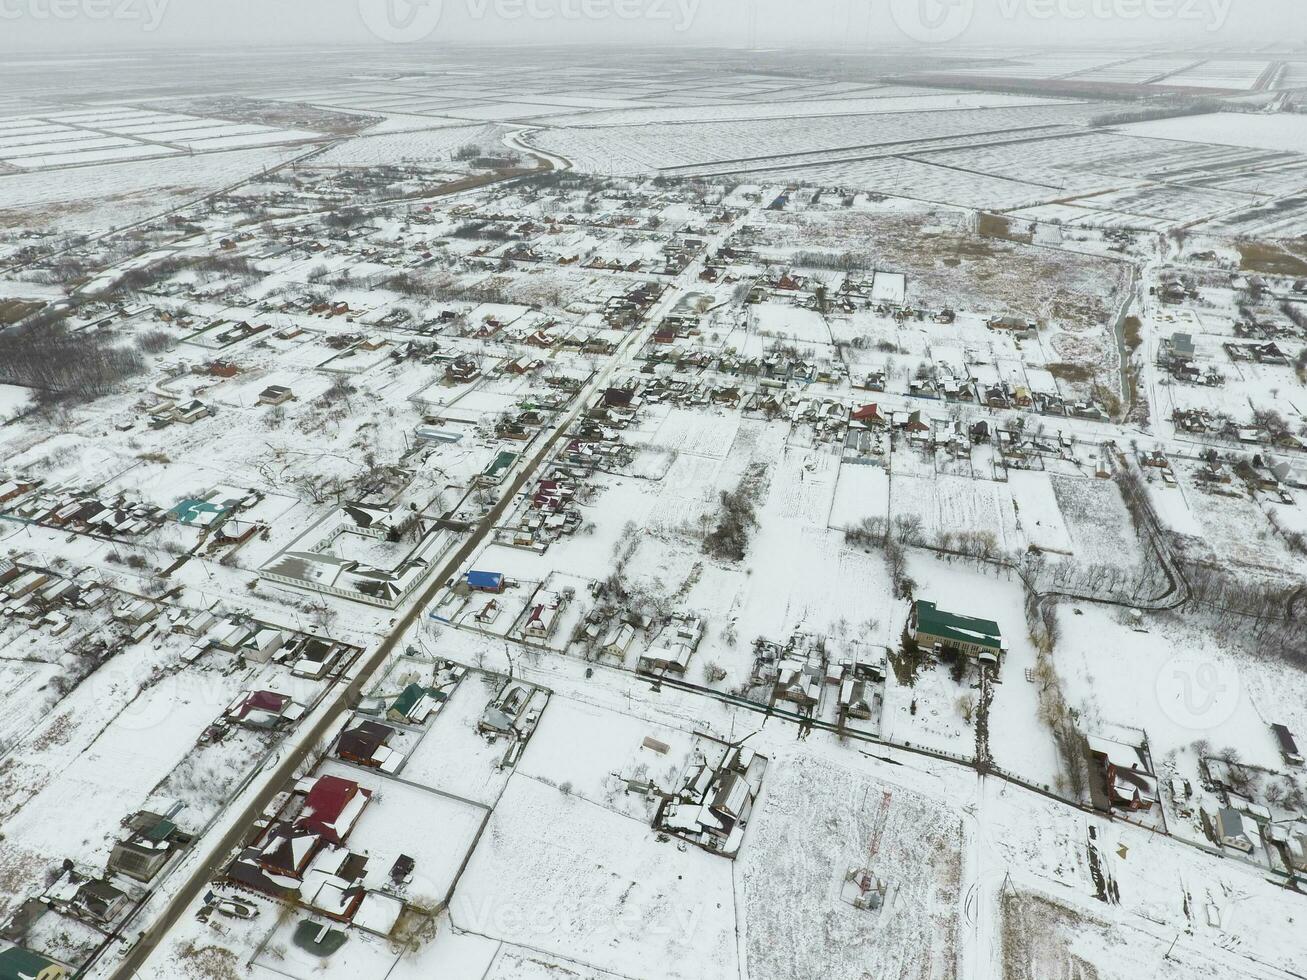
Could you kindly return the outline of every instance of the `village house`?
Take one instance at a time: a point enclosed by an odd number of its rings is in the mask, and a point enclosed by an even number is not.
[[[290,726],[303,717],[304,708],[293,701],[290,696],[263,690],[242,693],[229,705],[224,714],[224,718],[234,724],[256,729],[272,729]]]
[[[381,723],[365,720],[341,733],[337,743],[336,754],[342,760],[388,773],[395,772],[403,760],[403,755],[389,747],[388,743],[396,734],[395,730]]]
[[[999,665],[1005,651],[999,626],[991,621],[953,614],[937,608],[934,602],[919,600],[914,603],[908,625],[909,634],[921,649],[932,650],[937,654],[951,654],[964,656],[981,664]]]
[[[1218,810],[1215,817],[1215,829],[1219,842],[1224,846],[1233,848],[1250,854],[1254,848],[1253,842],[1245,829],[1243,817],[1239,812],[1231,807],[1225,807]]]
[[[541,590],[532,604],[523,628],[525,639],[543,642],[551,636],[555,627],[563,604],[563,598],[557,593]]]
[[[495,699],[486,707],[478,721],[477,728],[479,733],[493,740],[499,737],[506,736],[518,742],[518,750],[533,730],[543,709],[543,691],[528,684],[517,683],[510,680]]]
[[[438,710],[448,697],[448,693],[437,688],[429,688],[414,682],[408,684],[399,695],[390,704],[386,711],[387,720],[400,724],[423,725],[429,716]]]
[[[503,573],[473,570],[467,573],[465,577],[465,583],[470,590],[474,591],[498,594],[503,592],[505,588],[505,578]]]
[[[768,761],[747,746],[729,745],[710,740],[704,753],[698,753],[682,777],[678,791],[664,795],[653,821],[654,828],[693,843],[710,852],[733,858],[738,854]],[[716,766],[707,760],[707,753],[715,754],[721,762]],[[710,746],[723,745],[719,756]]]
[[[140,811],[124,821],[130,835],[115,844],[107,864],[107,870],[148,884],[178,851],[192,842],[192,835],[183,832],[169,818],[147,811]]]
[[[66,980],[70,975],[68,969],[55,961],[15,945],[10,945],[0,950],[0,980]]]
[[[884,428],[888,423],[880,411],[877,404],[872,403],[857,408],[849,416],[850,425],[855,425],[868,428]]]
[[[346,841],[372,796],[372,792],[359,786],[356,782],[332,775],[322,775],[313,780],[309,788],[295,828],[313,833],[325,841],[339,845]]]
[[[636,637],[635,629],[630,623],[622,622],[613,626],[606,635],[601,646],[601,653],[623,662]]]
[[[1150,771],[1147,757],[1141,749],[1104,738],[1086,736],[1085,745],[1091,776],[1090,791],[1095,807],[1105,813],[1113,808],[1135,811],[1148,811],[1160,801],[1157,777]]]
[[[1028,319],[1015,316],[994,316],[989,319],[986,325],[990,330],[1017,333],[1034,333],[1037,329],[1037,323]]]
[[[654,675],[669,674],[683,676],[693,653],[702,637],[702,624],[696,617],[675,619],[662,631],[651,645],[637,660],[637,672]]]
[[[1282,724],[1276,723],[1270,726],[1280,752],[1285,762],[1291,765],[1303,765],[1303,758],[1294,737],[1287,727]]]
[[[258,400],[259,404],[272,406],[281,405],[293,400],[294,396],[293,391],[289,387],[278,385],[271,385],[261,391]]]
[[[83,921],[102,926],[111,924],[126,912],[131,903],[130,897],[122,890],[105,879],[93,878],[66,865],[62,873],[43,895],[44,902],[57,911]]]

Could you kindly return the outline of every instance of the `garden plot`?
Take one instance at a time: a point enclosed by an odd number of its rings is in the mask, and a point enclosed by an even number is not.
[[[858,311],[846,316],[835,316],[830,318],[829,327],[835,343],[854,345],[849,354],[861,353],[858,348],[875,348],[882,357],[885,353],[892,352],[925,356],[928,348],[926,331],[919,329],[913,329],[909,322],[900,323],[890,316],[883,316],[870,311]]]
[[[839,470],[835,496],[830,518],[830,527],[839,530],[850,530],[856,528],[868,519],[888,520],[890,495],[890,481],[888,472],[881,465],[844,463]]]
[[[239,374],[236,378],[221,384],[210,390],[212,399],[222,405],[261,412],[271,409],[258,403],[262,391],[271,386],[281,386],[291,389],[297,401],[311,401],[320,397],[330,388],[333,378],[321,372],[307,372],[291,367],[278,366],[271,370],[256,370]]]
[[[1067,522],[1061,511],[1050,477],[1047,473],[1019,470],[1008,472],[1008,487],[1011,495],[1015,519],[1026,542],[1042,550],[1071,555],[1074,546]]]
[[[840,637],[851,631],[863,642],[888,644],[897,631],[891,620],[888,578],[881,557],[847,549],[843,533],[823,528],[833,482],[810,481],[804,491],[794,471],[779,471],[773,475],[771,499],[759,512],[760,525],[742,566],[704,565],[700,579],[689,592],[685,605],[718,620],[735,620],[740,637],[787,637],[799,628]],[[727,638],[708,637],[696,655],[702,662],[716,661],[733,674],[752,665],[750,651],[732,646]],[[652,548],[642,550],[639,561],[660,560]],[[826,502],[821,506],[803,504],[814,496]]]
[[[624,780],[648,780],[666,792],[674,789],[696,747],[694,733],[670,727],[663,721],[648,720],[637,713],[620,713],[555,695],[516,768],[518,775],[539,781],[595,805],[646,823],[652,822],[659,801],[628,791]]]
[[[847,766],[796,750],[773,762],[740,856],[748,975],[759,980],[799,980],[814,977],[890,976],[915,980],[950,980],[960,976],[959,925],[962,913],[962,854],[969,837],[960,820],[945,804]],[[889,883],[889,905],[877,914],[852,908],[838,897],[847,870],[864,866],[883,791],[893,792],[875,870]]]
[[[1268,718],[1281,719],[1287,724],[1301,724],[1306,712],[1290,686],[1273,683],[1284,669],[1233,650],[1229,641],[1211,630],[1166,614],[1152,614],[1138,627],[1123,610],[1085,604],[1063,605],[1058,614],[1063,633],[1056,654],[1058,673],[1069,704],[1079,712],[1081,730],[1091,732],[1116,725],[1144,730],[1156,764],[1175,754],[1186,760],[1182,770],[1192,779],[1197,770],[1197,744],[1202,740],[1216,752],[1228,745],[1237,747],[1242,762],[1278,770],[1283,765],[1268,728]],[[1216,711],[1195,720],[1191,706],[1194,694],[1185,683],[1197,664],[1212,664],[1222,687]]]
[[[1167,419],[1176,411],[1200,410],[1213,413],[1223,413],[1233,419],[1246,418],[1249,414],[1248,390],[1237,375],[1252,365],[1222,363],[1218,362],[1218,369],[1226,372],[1229,383],[1216,387],[1195,385],[1173,384],[1161,386],[1157,389],[1157,401],[1160,415]]]
[[[456,124],[440,128],[431,128],[420,131],[359,137],[332,148],[315,158],[314,163],[323,167],[396,165],[405,163],[427,165],[438,163],[452,166],[453,154],[462,147],[473,144],[481,145],[489,149],[498,144],[498,137],[495,131],[483,125]]]
[[[812,154],[815,148],[833,151],[853,147],[872,148],[885,144],[935,138],[946,138],[985,132],[1006,134],[1016,129],[1070,124],[1091,118],[1097,110],[1088,105],[1059,103],[1002,108],[821,117],[808,120],[803,127],[795,127],[791,120],[753,121],[552,129],[532,135],[532,141],[545,150],[565,156],[583,171],[633,174],[652,170],[721,164],[736,172],[766,165],[768,158],[797,153]]]
[[[0,423],[6,422],[19,416],[29,409],[32,403],[31,392],[27,389],[10,385],[0,384]]]
[[[831,331],[825,319],[819,312],[785,304],[763,303],[750,307],[750,313],[755,329],[764,337],[786,339],[811,344],[827,345],[832,342]]]
[[[991,870],[1009,869],[1010,879],[995,873],[987,906],[995,912],[994,928],[1001,930],[1004,976],[1032,980],[1066,976],[1120,978],[1144,975],[1172,980],[1267,977],[1295,969],[1302,955],[1302,938],[1292,925],[1300,910],[1296,903],[1285,903],[1283,887],[1238,860],[1222,861],[1119,820],[1107,823],[989,782],[983,806],[987,864]],[[1089,854],[1113,889],[1109,901],[1095,901],[1097,887],[1085,855]],[[1050,911],[1031,898],[1041,894]]]
[[[56,697],[55,692],[47,689],[48,684],[64,672],[56,663],[45,663],[26,660],[0,660],[0,728],[0,747],[6,748],[14,746],[29,729],[43,719],[51,701]],[[12,655],[21,651],[25,656],[32,656],[26,640],[38,640],[40,635],[25,637],[15,635],[20,629],[8,623],[0,634],[5,650]]]
[[[974,760],[976,745],[974,713],[979,698],[969,679],[959,683],[953,679],[949,665],[932,661],[921,665],[909,675],[892,670],[885,685],[880,735],[890,741],[927,749],[963,760]],[[900,603],[887,632],[894,633],[908,619],[907,603]]]
[[[801,101],[780,100],[749,104],[737,102],[698,107],[656,107],[614,110],[547,117],[548,124],[559,127],[570,126],[590,127],[702,122],[706,123],[796,117],[806,120],[821,116],[905,112],[951,111],[1001,107],[1057,104],[1057,100],[1034,97],[974,92],[948,92],[899,86],[889,86],[870,91],[865,97],[838,99],[805,99]]]
[[[532,779],[514,777],[493,814],[450,906],[453,924],[488,937],[566,958],[571,966],[631,976],[647,975],[651,963],[666,980],[726,980],[738,977],[735,913],[731,862],[692,846],[680,851],[671,843],[658,843],[647,822],[620,815]]]
[[[1171,486],[1159,479],[1155,480],[1149,478],[1149,473],[1145,471],[1145,485],[1150,504],[1162,527],[1185,539],[1189,539],[1191,544],[1198,542],[1203,536],[1203,528],[1189,504],[1189,498],[1201,491],[1195,486],[1187,483]],[[1202,553],[1210,556],[1211,552],[1204,549]]]
[[[496,675],[469,672],[440,710],[415,749],[407,758],[399,774],[405,780],[489,806],[493,805],[507,783],[512,770],[498,768],[508,749],[508,744],[501,739],[491,744],[477,729],[478,722],[504,682]]]
[[[121,226],[176,207],[284,161],[284,152],[265,148],[210,155],[174,156],[164,161],[147,161],[81,168],[61,174],[57,182],[42,174],[16,174],[0,176],[0,224],[9,225],[36,223],[56,231],[104,230],[111,226]]]
[[[357,929],[348,929],[348,938],[339,950],[327,957],[303,948],[295,942],[296,932],[302,922],[310,922],[317,928],[326,927],[344,931],[341,924],[320,915],[304,913],[279,915],[275,926],[257,950],[245,976],[252,980],[319,980],[325,968],[359,980],[375,980],[398,975],[400,952],[395,944]],[[230,949],[237,945],[225,937],[222,947]],[[262,929],[262,925],[242,923],[238,928],[245,926]],[[202,944],[196,943],[192,951],[203,948]],[[178,977],[192,974],[179,972]]]
[[[736,412],[713,414],[677,408],[671,409],[650,440],[652,445],[677,450],[680,454],[719,459],[723,459],[730,455],[742,422],[740,414]]]
[[[983,617],[997,622],[1007,647],[989,711],[989,750],[994,764],[1040,785],[1055,785],[1063,768],[1056,746],[1040,718],[1039,688],[1025,680],[1025,670],[1035,667],[1035,651],[1028,638],[1024,609],[1024,590],[1019,580],[1005,570],[950,560],[922,552],[912,552],[908,566],[916,586],[915,597],[931,600],[957,614]],[[975,753],[974,728],[965,716],[979,701],[974,689],[975,669],[970,667],[961,684],[953,680],[949,663],[928,667],[919,676],[923,691],[891,684],[887,696],[887,719],[892,702],[901,705],[908,693],[917,696],[917,716],[905,715],[900,706],[892,722],[887,721],[887,733],[902,738],[967,758]],[[906,608],[891,626],[894,647],[907,616]]]
[[[69,431],[44,439],[40,439],[25,448],[7,447],[9,454],[6,462],[12,473],[38,475],[48,483],[60,483],[76,486],[84,483],[86,473],[91,472],[108,479],[130,467],[125,454],[96,440]]]
[[[1268,66],[1268,62],[1263,60],[1235,61],[1237,60],[1206,60],[1195,66],[1166,76],[1161,82],[1168,86],[1246,90],[1252,89]]]
[[[896,471],[890,483],[890,510],[892,518],[909,517],[919,519],[923,540],[933,543],[962,532],[982,530],[993,532],[998,550],[1009,553],[1025,549],[1026,539],[1017,525],[1009,485],[992,481],[943,474],[932,477],[899,475]]]
[[[153,685],[149,680],[160,666],[174,660],[189,638],[168,635],[158,649],[136,644],[83,681],[23,742],[23,749],[4,775],[4,844],[0,846],[0,866],[11,867],[20,856],[38,866],[52,866],[69,856],[88,864],[102,863],[107,857],[121,819],[146,799],[154,788],[185,756],[198,736],[220,710],[203,698],[181,698],[180,675],[168,675]],[[30,879],[14,879],[4,890],[11,901],[36,883]]]
[[[1029,207],[1058,196],[1054,190],[1018,180],[938,166],[928,162],[898,157],[882,157],[877,159],[826,164],[807,164],[769,172],[773,179],[783,176],[787,180],[809,185],[840,186],[923,201],[974,208],[1005,209]],[[763,171],[745,171],[740,174],[741,179],[758,179],[765,175]]]
[[[467,854],[477,841],[487,810],[377,773],[329,760],[316,770],[318,775],[332,775],[355,782],[372,791],[373,795],[350,835],[349,846],[357,852],[368,854],[370,864],[376,863],[378,881],[402,854],[415,860],[414,880],[410,886],[407,901],[425,907],[432,907],[443,901],[456,880]]]
[[[1144,560],[1142,545],[1133,529],[1133,525],[1118,488],[1114,481],[1057,475],[1049,478],[1076,557],[1086,563],[1134,567]]]
[[[1297,573],[1301,570],[1300,560],[1287,550],[1282,538],[1274,533],[1265,514],[1255,501],[1249,499],[1236,489],[1231,496],[1202,490],[1183,465],[1176,467],[1190,512],[1203,531],[1197,539],[1187,538],[1182,543],[1183,550],[1193,558],[1237,565],[1274,574]]]

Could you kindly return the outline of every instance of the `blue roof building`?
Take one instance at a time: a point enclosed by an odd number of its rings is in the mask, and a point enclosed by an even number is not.
[[[504,575],[498,572],[476,571],[469,571],[466,576],[466,584],[473,590],[498,593],[503,591],[504,585]]]

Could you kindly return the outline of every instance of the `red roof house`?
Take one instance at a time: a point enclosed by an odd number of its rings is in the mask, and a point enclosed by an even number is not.
[[[851,415],[851,421],[869,425],[876,424],[884,425],[886,421],[879,411],[877,404],[867,404],[853,411]]]
[[[332,843],[341,844],[346,840],[371,796],[371,791],[362,788],[355,782],[337,776],[325,775],[318,778],[308,793],[299,818],[296,822],[296,828],[309,831]]]

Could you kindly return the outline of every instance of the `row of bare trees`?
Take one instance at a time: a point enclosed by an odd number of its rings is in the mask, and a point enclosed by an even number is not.
[[[85,331],[73,334],[59,313],[40,315],[29,324],[0,332],[0,382],[34,389],[44,401],[72,397],[92,398],[108,392],[123,381],[145,369],[145,359],[136,347],[121,343],[107,331]]]

